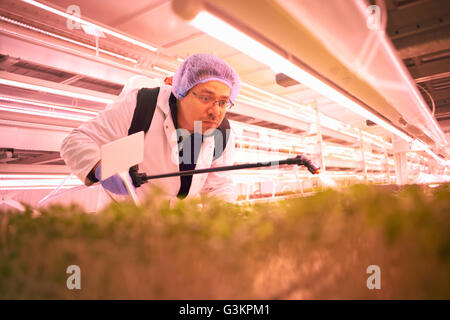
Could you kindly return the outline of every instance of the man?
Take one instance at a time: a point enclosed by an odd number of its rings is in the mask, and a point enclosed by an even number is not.
[[[234,161],[234,136],[225,115],[227,110],[232,107],[240,89],[240,78],[230,66],[215,56],[207,54],[196,54],[187,58],[176,71],[173,80],[173,86],[161,86],[158,96],[155,112],[149,129],[145,136],[144,147],[144,161],[139,165],[140,171],[150,175],[221,166],[232,165]],[[101,179],[100,146],[104,144],[126,136],[132,120],[137,100],[138,89],[134,89],[122,95],[94,119],[85,123],[73,131],[63,142],[60,154],[73,173],[89,186]],[[229,171],[213,173],[158,179],[153,180],[137,189],[138,196],[143,197],[151,185],[159,187],[170,197],[193,197],[203,193],[220,197],[231,202],[236,198]],[[117,175],[100,181],[105,189],[116,194],[127,194],[126,187]],[[225,145],[218,147],[212,132],[221,134],[228,137],[225,141]]]

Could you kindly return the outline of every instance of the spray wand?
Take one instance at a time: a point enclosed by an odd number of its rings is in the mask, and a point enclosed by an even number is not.
[[[178,176],[184,176],[196,174],[225,171],[244,169],[256,168],[265,167],[272,167],[284,165],[302,165],[306,167],[313,174],[318,174],[320,171],[320,167],[304,156],[300,155],[295,157],[283,160],[263,162],[226,166],[211,168],[194,170],[190,170],[178,172],[148,176],[144,173],[139,173],[137,165],[131,167],[129,172],[135,187],[138,187],[150,180]]]

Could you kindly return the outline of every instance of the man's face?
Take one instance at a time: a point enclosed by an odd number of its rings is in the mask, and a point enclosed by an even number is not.
[[[230,95],[230,88],[225,84],[216,80],[212,80],[205,83],[199,84],[193,87],[184,98],[180,100],[180,104],[178,110],[178,123],[180,127],[193,132],[195,122],[201,122],[201,133],[205,134],[217,128],[222,121],[226,113],[226,109],[219,106],[219,101],[229,101]],[[199,131],[198,123],[195,128],[195,131]]]

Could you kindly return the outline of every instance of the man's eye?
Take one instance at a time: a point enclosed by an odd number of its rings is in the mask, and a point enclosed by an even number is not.
[[[206,96],[200,96],[200,98],[203,102],[207,103],[205,102],[210,102],[211,100],[211,98]]]
[[[220,107],[225,107],[227,105],[228,101],[226,100],[220,100],[218,103]]]

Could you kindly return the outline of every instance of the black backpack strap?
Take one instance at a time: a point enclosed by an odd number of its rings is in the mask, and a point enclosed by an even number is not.
[[[161,88],[157,87],[155,88],[141,88],[138,92],[137,97],[137,101],[132,120],[130,127],[128,131],[128,135],[130,135],[142,131],[146,134],[149,129],[156,109],[158,95]],[[129,169],[129,172],[135,187],[139,187],[143,183],[142,178],[146,174],[144,173],[142,174],[138,172],[138,164]]]
[[[213,161],[219,158],[222,154],[226,147],[228,140],[230,132],[230,125],[228,119],[224,118],[224,119],[217,129],[221,134],[220,135],[218,134],[214,135],[215,145],[214,153],[213,157]]]
[[[157,103],[157,100],[160,89],[159,86],[155,88],[143,88],[138,91],[137,98],[137,102],[132,121],[130,127],[128,131],[128,136],[143,130],[145,134],[149,130],[156,107]]]

